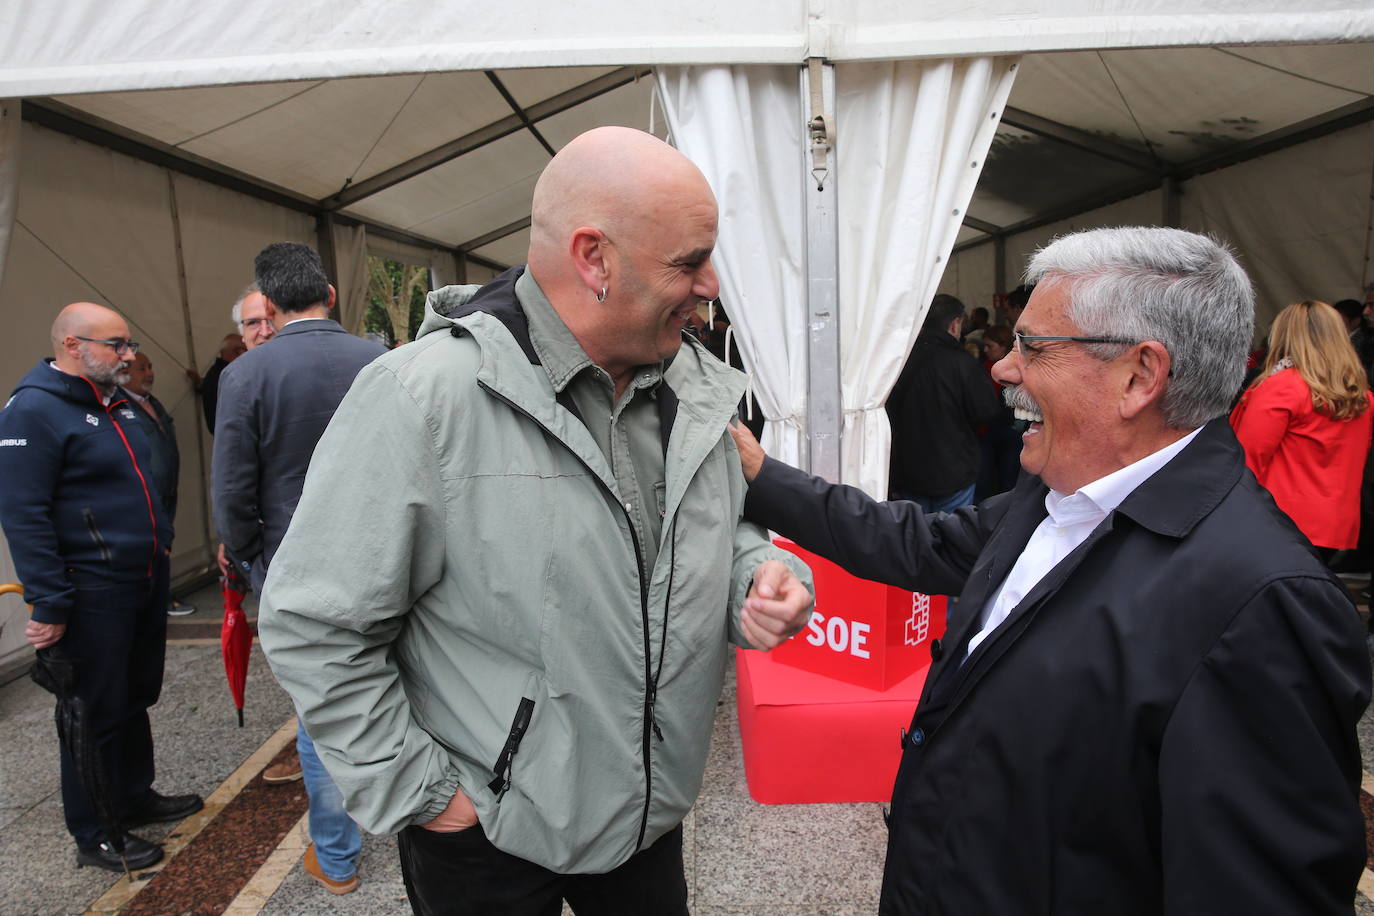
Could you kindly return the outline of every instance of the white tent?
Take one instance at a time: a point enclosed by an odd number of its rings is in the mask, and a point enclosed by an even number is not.
[[[1368,279],[1373,91],[1374,10],[1363,0],[1227,2],[1202,15],[1185,3],[1065,0],[1039,12],[1006,0],[985,3],[797,0],[548,4],[517,0],[491,6],[402,2],[174,4],[165,0],[13,0],[0,9],[0,308],[10,332],[0,339],[0,388],[6,389],[47,350],[46,329],[60,304],[89,297],[123,311],[159,369],[158,395],[175,410],[184,464],[174,572],[203,570],[213,538],[204,497],[209,442],[181,368],[208,365],[255,252],[268,241],[288,238],[318,245],[338,279],[346,324],[362,321],[362,259],[368,251],[431,267],[437,282],[478,281],[523,260],[532,183],[554,150],[590,125],[614,123],[667,132],[711,177],[723,205],[719,267],[778,453],[880,491],[886,472],[886,421],[880,409],[933,291],[943,289],[979,305],[1010,286],[1028,248],[1059,228],[1114,222],[1165,222],[1217,232],[1241,247],[1270,313],[1298,295],[1353,296]],[[833,130],[828,196],[809,179],[807,60],[824,61],[820,106]],[[17,627],[0,631],[0,655],[16,642]]]

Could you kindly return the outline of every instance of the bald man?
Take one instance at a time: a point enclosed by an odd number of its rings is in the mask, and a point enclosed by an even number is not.
[[[163,678],[168,591],[167,554],[172,535],[170,518],[151,485],[151,451],[133,406],[121,390],[138,349],[124,320],[112,310],[90,303],[77,303],[62,309],[51,330],[54,358],[41,361],[20,382],[0,416],[0,517],[15,565],[33,612],[25,634],[35,649],[59,652],[76,664],[76,693],[85,700],[99,755],[119,811],[125,854],[121,861],[65,749],[60,756],[64,819],[77,845],[76,863],[119,871],[146,867],[162,859],[162,848],[124,831],[151,822],[180,820],[203,807],[199,795],[165,796],[153,791],[154,759],[147,709],[157,701]]]
[[[481,287],[451,287],[431,292],[420,338],[362,370],[316,450],[299,507],[267,578],[260,624],[262,642],[355,819],[369,832],[397,834],[409,900],[416,913],[557,913],[564,899],[579,913],[686,914],[681,821],[697,796],[730,645],[769,650],[806,625],[812,600],[805,567],[740,518],[745,489],[737,452],[726,430],[746,381],[682,332],[698,303],[715,297],[716,200],[699,170],[671,147],[640,131],[605,127],[577,137],[552,160],[535,186],[528,262]]]

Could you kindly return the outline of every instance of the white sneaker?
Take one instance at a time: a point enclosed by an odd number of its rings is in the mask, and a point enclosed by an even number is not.
[[[173,600],[170,604],[167,612],[169,616],[185,616],[195,613],[196,607],[192,605]]]

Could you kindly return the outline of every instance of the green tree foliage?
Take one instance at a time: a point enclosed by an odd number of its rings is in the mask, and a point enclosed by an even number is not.
[[[368,292],[368,306],[365,325],[367,331],[385,336],[392,345],[410,342],[423,318],[425,297],[430,288],[430,278],[428,268],[369,255],[368,260],[369,283]]]

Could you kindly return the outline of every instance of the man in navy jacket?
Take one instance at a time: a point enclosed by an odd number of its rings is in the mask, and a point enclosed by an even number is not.
[[[158,699],[163,676],[171,521],[154,492],[149,475],[151,451],[134,409],[118,386],[129,381],[128,366],[137,351],[124,320],[114,311],[89,303],[77,303],[62,309],[51,330],[55,359],[42,361],[23,378],[0,415],[0,520],[33,613],[25,634],[36,650],[56,646],[77,663],[77,693],[86,701],[101,761],[109,777],[124,828],[183,818],[203,807],[199,795],[165,796],[153,791],[153,747],[147,711]],[[61,757],[61,785],[66,823],[77,844],[77,863],[122,871],[124,864],[114,851],[65,749]],[[162,858],[161,848],[129,833],[123,839],[129,868],[144,868]]]

